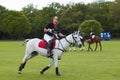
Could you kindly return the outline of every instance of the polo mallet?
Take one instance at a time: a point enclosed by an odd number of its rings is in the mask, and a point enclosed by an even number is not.
[[[67,12],[71,9],[72,9],[72,5],[70,4],[69,4],[67,9],[66,10],[60,18],[60,20],[59,20],[57,25],[56,26],[58,25]],[[57,37],[55,38],[59,38],[57,34],[53,34]]]
[[[62,19],[69,10],[72,9],[72,5],[70,4],[69,4],[67,9],[66,10],[60,18],[59,23],[58,21],[58,25]]]

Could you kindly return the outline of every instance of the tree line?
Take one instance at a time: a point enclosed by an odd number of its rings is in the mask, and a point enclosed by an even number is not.
[[[43,33],[43,28],[50,22],[51,22],[53,16],[58,15],[56,16],[61,17],[69,6],[69,4],[65,5],[62,5],[58,3],[54,2],[45,7],[41,8],[43,9],[38,9],[32,4],[30,4],[24,7],[21,11],[9,10],[5,8],[6,7],[0,5],[0,39],[10,39],[17,40],[27,38],[32,38],[36,37],[39,38],[43,38],[44,32]],[[120,18],[120,1],[118,0],[113,1],[115,2],[111,2],[99,1],[87,4],[81,3],[71,3],[72,9],[69,10],[62,19],[60,23],[60,27],[63,34],[69,34],[78,29],[84,21],[89,20],[95,20],[99,22],[101,26],[103,31],[107,31],[111,33],[112,37],[116,38],[120,37],[120,20],[119,22]],[[100,29],[93,29],[98,31]]]

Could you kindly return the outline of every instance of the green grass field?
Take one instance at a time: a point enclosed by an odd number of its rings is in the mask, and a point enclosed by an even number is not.
[[[120,41],[103,41],[102,43],[103,47],[103,51],[102,52],[98,51],[94,52],[87,52],[87,44],[85,51],[82,52],[78,50],[76,52],[72,51],[65,52],[63,56],[61,61],[59,61],[59,66],[60,72],[62,75],[61,77],[57,77],[55,74],[54,66],[47,71],[46,71],[44,75],[39,74],[39,71],[49,63],[50,60],[51,59],[40,56],[38,56],[28,61],[22,73],[23,74],[17,74],[17,71],[22,59],[24,55],[25,47],[21,47],[21,43],[23,42],[11,41],[1,41],[0,44],[0,80],[120,80]],[[93,45],[92,47],[94,47]]]

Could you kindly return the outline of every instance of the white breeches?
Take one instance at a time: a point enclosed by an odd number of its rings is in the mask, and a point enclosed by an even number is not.
[[[54,38],[53,36],[49,36],[48,34],[44,34],[44,39],[48,42]]]
[[[79,35],[80,39],[84,39],[82,38],[84,37],[80,36]]]
[[[95,36],[96,35],[92,35],[92,40]]]

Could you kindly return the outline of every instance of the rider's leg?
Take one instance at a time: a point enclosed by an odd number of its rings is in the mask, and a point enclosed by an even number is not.
[[[91,40],[93,43],[94,41],[93,40],[95,36],[96,35],[92,35]]]
[[[50,57],[52,56],[51,49],[52,51],[52,44],[53,40],[49,40],[47,48],[47,56]]]
[[[44,35],[44,40],[48,43],[47,50],[47,56],[50,57],[51,57],[51,51],[52,43],[52,39],[55,37],[51,36],[50,36],[47,34]]]

